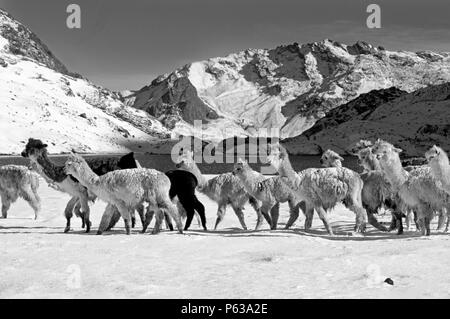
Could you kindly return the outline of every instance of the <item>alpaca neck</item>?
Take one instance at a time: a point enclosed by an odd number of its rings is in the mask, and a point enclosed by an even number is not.
[[[100,177],[96,174],[93,171],[87,164],[88,163],[84,163],[84,164],[74,175],[74,177],[78,179],[81,184],[89,189],[94,193],[97,194],[101,187],[100,182]]]
[[[46,152],[43,152],[36,160],[37,164],[41,170],[50,180],[54,182],[59,183],[63,182],[68,176],[66,175],[64,171],[64,167],[60,166],[58,166],[51,161]]]
[[[444,154],[441,154],[437,160],[433,160],[430,164],[431,170],[433,177],[441,182],[447,192],[450,192],[450,166],[448,157]]]
[[[208,181],[206,177],[204,176],[195,162],[193,162],[193,164],[190,170],[189,171],[196,176],[197,179],[199,184],[198,185],[198,189],[201,190],[206,188],[208,184]]]
[[[395,190],[397,190],[405,183],[408,178],[409,174],[403,168],[399,157],[397,156],[394,160],[389,163],[389,165],[384,166],[384,174],[386,178],[391,184]]]
[[[284,158],[286,159],[282,160],[278,170],[279,175],[282,177],[287,177],[288,180],[295,185],[298,185],[299,181],[299,177],[292,167],[292,166],[288,158]]]
[[[337,160],[333,162],[332,167],[341,168],[342,168],[342,164],[340,160]]]
[[[242,182],[246,191],[251,194],[255,194],[258,190],[259,186],[259,183],[263,181],[265,179],[264,176],[257,172],[249,168],[244,171],[240,174],[238,176]]]

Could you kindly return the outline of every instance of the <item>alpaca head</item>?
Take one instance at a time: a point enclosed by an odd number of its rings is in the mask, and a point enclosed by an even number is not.
[[[36,161],[40,156],[48,154],[47,153],[47,149],[48,145],[43,143],[41,140],[30,138],[23,152],[21,153],[22,157],[28,158],[34,161]]]
[[[65,172],[67,175],[71,175],[78,179],[81,175],[86,172],[86,165],[88,168],[88,166],[85,160],[81,156],[77,154],[71,153],[66,161],[64,168]]]
[[[233,174],[234,175],[240,177],[238,176],[243,176],[243,174],[250,169],[249,165],[248,165],[247,161],[246,161],[242,159],[238,159],[237,163],[234,166],[234,168],[232,172]]]
[[[279,169],[282,165],[284,161],[288,160],[288,154],[286,149],[282,146],[278,144],[275,144],[271,146],[269,154],[267,158],[268,164],[272,166],[274,169],[279,170]]]
[[[369,147],[359,150],[356,154],[358,158],[358,163],[366,172],[368,171],[381,170],[379,162],[376,157],[376,155],[372,153],[372,148],[370,147]]]
[[[344,160],[340,155],[335,152],[331,150],[326,150],[328,151],[324,152],[320,160],[321,165],[325,167],[342,167],[342,161],[344,161]]]
[[[435,145],[429,150],[425,153],[425,156],[429,164],[444,164],[448,165],[448,158],[444,150],[441,148]]]
[[[175,164],[177,169],[191,170],[195,168],[196,164],[195,163],[194,156],[193,152],[188,150],[189,151],[184,151],[177,159]]]
[[[399,155],[402,151],[401,149],[397,148],[391,144],[382,140],[378,140],[374,145],[371,152],[375,155],[380,164],[381,168],[385,169],[388,168],[398,167],[402,167]]]

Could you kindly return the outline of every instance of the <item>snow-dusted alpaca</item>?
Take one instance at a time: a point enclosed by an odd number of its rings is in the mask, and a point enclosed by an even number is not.
[[[381,172],[368,171],[360,175],[363,180],[364,184],[362,192],[362,200],[363,206],[366,210],[368,215],[368,222],[377,229],[383,231],[389,231],[386,227],[379,223],[375,215],[380,207],[387,201],[389,200],[390,191],[389,190],[389,185],[384,183],[385,179],[383,177]],[[337,153],[331,150],[327,150],[321,157],[321,163],[323,167],[335,167],[342,168],[342,162],[344,159]],[[360,163],[367,161],[361,157],[359,157]],[[400,228],[399,234],[404,231]],[[364,167],[368,166],[367,163]]]
[[[404,207],[416,211],[420,229],[423,235],[430,236],[430,223],[434,216],[434,212],[441,211],[443,207],[448,207],[450,200],[449,195],[439,188],[436,181],[431,174],[431,169],[418,169],[408,173],[402,166],[399,155],[402,151],[391,144],[382,140],[378,140],[375,144],[372,150],[376,155],[385,176],[389,181],[392,186],[392,190],[397,193],[402,202]]]
[[[79,180],[81,184],[86,187],[100,199],[112,205],[116,206],[125,222],[126,234],[130,235],[130,222],[132,213],[137,206],[145,203],[149,204],[143,232],[145,232],[156,208],[156,224],[153,233],[155,234],[159,232],[164,213],[168,213],[176,222],[177,227],[180,233],[183,233],[180,217],[175,206],[170,200],[169,193],[171,185],[168,177],[162,173],[152,169],[130,169],[113,171],[101,176],[97,176],[82,157],[71,153],[65,165],[65,171]]]
[[[187,151],[179,157],[176,165],[178,169],[186,170],[194,174],[197,178],[199,183],[198,190],[212,200],[218,204],[217,218],[215,226],[215,231],[225,216],[227,206],[231,205],[240,222],[243,229],[248,230],[245,222],[243,210],[248,201],[257,213],[257,222],[256,229],[258,230],[262,226],[263,220],[263,216],[260,211],[260,203],[246,192],[242,183],[239,178],[230,173],[222,174],[211,179],[207,180],[203,175],[195,162],[193,153],[191,151]],[[270,219],[266,219],[270,226]]]
[[[19,197],[20,197],[27,201],[34,211],[36,220],[38,218],[41,207],[40,197],[37,192],[39,185],[39,180],[38,175],[26,167],[13,165],[8,165],[0,167],[0,192],[2,204],[2,218],[7,218],[7,214],[11,204],[15,203]]]
[[[287,151],[281,146],[272,147],[268,159],[270,164],[278,171],[279,175],[288,178],[299,199],[304,200],[306,204],[306,212],[305,229],[310,230],[314,213],[314,209],[317,211],[328,233],[332,236],[333,232],[328,220],[327,212],[333,208],[340,202],[344,202],[347,208],[354,212],[356,216],[356,221],[355,232],[364,232],[367,221],[367,211],[362,207],[361,193],[363,186],[363,182],[358,173],[346,168],[331,168],[309,169],[296,173],[291,165]],[[289,220],[287,227],[291,226],[296,220]]]
[[[290,210],[291,219],[298,218],[300,201],[297,197],[295,193],[289,185],[289,182],[286,177],[280,177],[280,176],[268,178],[252,169],[246,161],[239,159],[234,167],[233,174],[237,176],[242,182],[246,191],[252,196],[262,203],[261,209],[261,213],[265,216],[267,220],[271,219],[271,229],[276,231],[279,217],[279,209],[280,203],[288,202]]]

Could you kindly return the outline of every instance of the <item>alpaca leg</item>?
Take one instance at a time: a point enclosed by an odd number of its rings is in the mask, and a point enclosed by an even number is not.
[[[109,231],[113,229],[121,218],[121,215],[117,208],[113,205],[111,204],[107,204],[109,205],[105,208],[105,212],[103,216],[105,219],[106,227],[105,231]],[[103,217],[101,223],[103,224]]]
[[[302,209],[302,212],[306,211],[304,210],[306,206],[304,202],[298,203],[295,202],[291,200],[287,203],[289,204],[290,212],[290,220],[292,215],[293,217],[294,215],[293,219],[297,220],[300,213],[300,209]],[[285,229],[289,229],[288,228],[286,223]]]
[[[82,209],[83,217],[84,221],[86,225],[86,233],[89,233],[90,231],[91,224],[90,219],[90,209],[89,207],[87,194],[82,194],[80,197],[81,211]]]
[[[199,226],[202,226],[205,231],[207,231],[207,225],[206,220],[205,209],[204,205],[200,202],[196,196],[194,194],[194,209],[196,210],[197,214],[196,216],[200,223],[199,222]]]
[[[369,224],[381,231],[386,232],[389,230],[379,222],[375,216],[375,215],[377,212],[377,210],[374,210],[367,206],[365,206],[366,212],[367,210],[368,220]]]
[[[261,208],[261,212],[264,217],[269,225],[269,226],[272,230],[272,226],[273,224],[272,219],[270,215],[270,212],[273,206],[271,205],[273,204],[263,204]]]
[[[168,215],[170,214],[164,213],[164,221],[165,219],[166,228],[170,230],[171,231],[175,230],[174,229],[171,217]]]
[[[421,226],[422,226],[420,222],[418,220],[418,212],[415,210],[413,210],[413,216],[415,217],[413,217],[415,225],[416,225],[416,229],[419,231],[421,231]]]
[[[142,233],[145,233],[153,218],[155,213],[154,206],[148,206],[143,227]]]
[[[222,221],[225,215],[226,211],[227,204],[223,203],[219,203],[218,209],[216,222],[214,230],[215,229],[216,231],[219,225]]]
[[[244,230],[247,230],[247,228],[245,223],[245,219],[243,211],[241,207],[235,207],[233,204],[232,206],[233,210],[238,218]]]
[[[124,221],[126,232],[127,235],[130,235],[131,233],[130,221],[131,221],[131,209],[124,204],[125,203],[118,203],[116,206],[120,213],[120,214]]]
[[[186,231],[188,231],[191,225],[193,218],[195,214],[195,209],[194,211],[193,207],[188,207],[190,208],[184,208],[186,209],[187,217],[184,229]]]
[[[106,207],[101,220],[97,233],[97,235],[101,235],[106,231],[108,231],[113,228],[121,216],[120,213],[114,205],[110,204],[109,203]]]
[[[6,219],[8,214],[8,211],[11,205],[11,202],[7,195],[2,193],[1,195],[2,203],[2,218]]]
[[[277,230],[278,221],[279,217],[279,213],[280,203],[277,203],[272,207],[270,211],[272,223],[271,228],[271,230]]]
[[[286,230],[290,228],[295,223],[299,216],[300,210],[301,208],[303,213],[304,214],[306,215],[307,210],[306,203],[304,202],[299,203],[295,209],[293,209],[291,202],[289,202],[290,208],[290,217],[285,227]]]
[[[84,214],[81,211],[81,205],[79,201],[78,200],[73,209],[73,211],[75,216],[80,218],[82,223],[81,227],[83,228],[81,229],[85,229],[86,226],[84,218]]]
[[[70,230],[71,223],[71,219],[73,216],[74,207],[77,203],[79,199],[76,197],[72,197],[67,204],[65,210],[66,223],[66,227],[64,231],[64,233],[68,233]]]
[[[249,202],[252,207],[255,211],[257,215],[257,220],[255,230],[259,230],[261,227],[263,222],[263,218],[264,218],[261,212],[260,206],[261,206],[260,202],[253,197],[249,197]],[[247,230],[247,228],[244,224],[242,229]]]
[[[35,195],[30,185],[21,190],[20,194],[23,199],[31,206],[35,213],[35,220],[37,220],[41,207],[40,203],[40,199],[35,197]]]
[[[406,226],[406,228],[408,231],[411,230],[411,213],[413,212],[409,211],[406,214],[405,220]]]
[[[167,213],[175,222],[178,230],[180,234],[183,234],[183,228],[180,216],[178,213],[176,206],[168,199],[167,201],[158,204],[158,209],[159,207],[160,212]],[[161,218],[162,218],[161,213],[159,213],[160,217]]]
[[[397,230],[397,235],[402,235],[404,231],[403,224],[403,213],[399,212],[393,212],[394,217],[395,215],[396,227],[395,227]]]
[[[365,231],[367,220],[368,219],[366,210],[361,206],[357,205],[350,205],[348,208],[355,213],[356,217],[355,233],[356,232],[364,233]]]
[[[262,226],[264,219],[263,215],[261,213],[259,209],[257,212],[257,220],[255,228],[255,230],[260,230],[260,229]],[[248,229],[243,229],[246,230]]]
[[[144,210],[145,212],[145,208],[144,204],[141,204],[137,206],[136,209],[140,218],[141,224],[142,226],[145,222],[145,215]]]
[[[305,231],[307,231],[311,229],[314,215],[314,207],[311,205],[303,202],[304,208],[305,221],[304,226]]]
[[[164,214],[162,210],[158,209],[155,214],[155,218],[156,222],[155,221],[155,226],[152,232],[153,235],[159,234],[161,230],[161,225],[164,218]]]
[[[443,231],[445,228],[446,223],[447,219],[447,210],[448,209],[444,208],[438,213],[438,225],[437,230],[439,231]]]
[[[319,215],[319,216],[323,223],[328,233],[332,236],[334,235],[333,232],[332,228],[329,223],[328,216],[326,215],[328,215],[324,208],[320,206],[315,207],[315,208]]]

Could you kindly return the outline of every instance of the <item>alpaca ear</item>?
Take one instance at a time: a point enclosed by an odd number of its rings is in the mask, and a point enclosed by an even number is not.
[[[338,156],[338,160],[343,161],[344,161],[344,158],[340,156]]]
[[[441,152],[440,151],[439,147],[436,145],[434,145],[433,148],[438,156],[439,155],[440,155]]]
[[[393,150],[398,153],[399,153],[399,154],[403,152],[403,150],[399,148],[395,148],[394,146]]]

